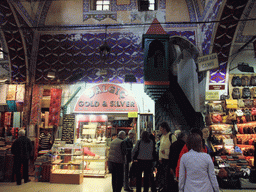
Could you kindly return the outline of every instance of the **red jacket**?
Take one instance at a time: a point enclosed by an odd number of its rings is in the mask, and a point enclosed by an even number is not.
[[[176,176],[178,179],[179,175],[180,161],[183,154],[187,153],[188,152],[188,148],[187,148],[186,144],[185,144],[181,151],[179,155],[179,158],[177,163],[176,172]],[[204,147],[203,152],[207,153],[207,149],[208,148]]]

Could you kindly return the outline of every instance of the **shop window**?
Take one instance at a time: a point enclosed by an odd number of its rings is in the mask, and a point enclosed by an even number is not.
[[[141,11],[148,11],[157,10],[157,0],[138,0],[138,10]]]
[[[103,11],[110,11],[110,0],[93,0],[92,2],[91,0],[90,10]]]

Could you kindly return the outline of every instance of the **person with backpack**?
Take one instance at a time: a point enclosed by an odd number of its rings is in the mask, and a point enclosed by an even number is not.
[[[144,181],[143,179],[144,185],[144,192],[148,192],[149,190],[151,180],[153,163],[156,157],[155,145],[152,139],[150,139],[150,133],[146,131],[143,131],[141,135],[141,139],[137,141],[136,145],[135,146],[132,151],[132,158],[133,162],[137,162],[136,179],[136,192],[141,192],[142,178],[142,172],[144,172]],[[156,189],[151,184],[151,190],[152,192],[156,192]]]
[[[170,128],[167,122],[162,122],[160,125],[159,129],[162,134],[161,138],[160,138],[159,157],[159,163],[158,170],[160,175],[158,177],[158,183],[160,192],[165,192],[169,191],[171,187],[169,182],[171,178],[169,160],[169,156],[170,148],[171,144],[177,140],[176,136],[170,132]]]

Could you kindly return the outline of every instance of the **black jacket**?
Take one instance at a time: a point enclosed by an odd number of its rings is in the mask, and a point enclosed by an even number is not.
[[[124,139],[123,145],[124,143],[125,152],[127,159],[128,162],[131,162],[131,152],[133,148],[133,144],[132,140],[127,137],[128,138]]]
[[[26,159],[28,160],[31,156],[32,148],[32,144],[30,139],[25,136],[22,136],[17,139],[16,139],[12,145],[11,150],[12,154],[14,154],[15,158],[22,159],[22,160],[26,160]]]
[[[185,144],[185,142],[181,139],[179,139],[176,141],[170,146],[169,161],[170,169],[171,167],[174,172],[175,172],[178,160],[179,159],[179,155],[182,149]]]

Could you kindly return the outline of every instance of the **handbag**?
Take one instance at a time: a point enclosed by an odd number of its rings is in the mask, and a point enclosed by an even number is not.
[[[252,89],[252,97],[255,98],[256,98],[256,88],[252,88],[251,91]]]
[[[242,86],[249,86],[250,84],[250,78],[247,76],[242,76],[241,79],[242,82]]]
[[[241,78],[238,76],[233,76],[232,80],[231,81],[232,86],[235,86],[233,87],[237,86],[241,86],[242,84]]]
[[[249,99],[245,99],[247,100],[244,100],[244,106],[248,108],[252,108],[253,106],[253,100]]]
[[[251,110],[251,114],[252,116],[256,116],[256,108],[252,108]]]
[[[243,88],[242,91],[242,98],[251,98],[251,92],[249,88]]]
[[[138,160],[137,159],[139,153],[140,145],[141,140],[139,140],[138,143],[138,148],[134,155],[132,159],[134,160]]]
[[[223,109],[221,104],[209,103],[208,102],[209,107],[209,111],[212,112],[223,112]]]
[[[241,97],[240,89],[238,88],[233,88],[232,93],[232,98],[235,99],[240,99]]]
[[[228,95],[223,94],[220,96],[220,100],[225,100],[230,98],[230,96]]]
[[[237,109],[238,107],[237,100],[231,99],[226,99],[226,108],[229,109]]]
[[[222,116],[219,114],[212,114],[212,122],[215,123],[222,123]]]
[[[137,171],[139,168],[138,162],[132,162],[129,172],[129,176],[131,179],[136,177]]]
[[[236,112],[236,113],[238,117],[242,117],[243,115],[243,111],[241,109],[237,109]]]
[[[256,76],[252,76],[250,82],[251,87],[252,86],[256,86]]]
[[[237,101],[238,107],[242,108],[245,107],[245,103],[244,103],[243,99],[238,99]]]
[[[232,111],[229,111],[228,115],[227,120],[231,121],[235,121],[237,117],[237,116],[236,112]]]

